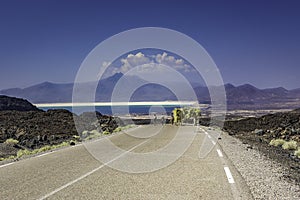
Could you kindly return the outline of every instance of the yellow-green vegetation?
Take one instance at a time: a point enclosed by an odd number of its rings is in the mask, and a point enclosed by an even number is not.
[[[275,147],[279,146],[282,146],[286,141],[282,139],[272,139],[269,144],[273,146],[277,146]]]
[[[48,145],[41,147],[42,148],[32,150],[24,149],[18,151],[16,156],[10,156],[7,158],[0,158],[0,161],[6,160],[10,160],[23,157],[24,156],[28,155],[32,155],[52,150],[66,146],[70,146],[70,144],[76,144],[77,142],[80,138],[80,136],[74,135],[73,136],[74,140],[72,140],[68,142],[63,142],[57,145]],[[96,130],[94,130],[89,132],[85,130],[83,134],[91,134],[85,139],[88,140],[99,137],[103,134],[104,135],[112,134],[108,131],[104,131],[102,134]],[[114,130],[114,132],[118,132],[134,127],[134,125],[126,125],[128,126],[119,127]],[[5,141],[5,143],[10,145],[14,145],[19,143],[19,141],[11,138]]]
[[[113,132],[118,132],[122,131],[122,128],[121,127],[117,127]]]
[[[89,132],[87,131],[83,131],[81,134],[82,139],[83,138],[87,138],[89,136]]]
[[[84,139],[87,140],[89,140],[100,137],[101,135],[101,133],[100,132],[96,130],[91,130],[93,131],[88,132],[88,136]]]
[[[103,135],[109,135],[111,133],[109,131],[105,131],[104,130]]]
[[[297,148],[299,149],[295,151],[294,154],[296,156],[299,158],[300,158],[300,148]]]
[[[176,125],[180,124],[182,122],[183,114],[183,109],[181,108],[176,108],[172,111],[174,122]]]
[[[286,141],[282,139],[275,139],[271,140],[269,144],[273,146],[281,146],[283,149],[288,150],[296,150],[298,146],[296,141],[290,140],[291,141]]]
[[[187,107],[186,107],[182,109],[183,115],[183,119],[185,120],[197,118],[201,116],[201,112],[199,108]]]
[[[96,130],[91,130],[93,131],[83,131],[82,133],[82,137],[86,139],[84,140],[90,140],[101,137],[103,135],[107,135],[112,134],[108,131],[103,131],[102,133]],[[121,126],[116,128],[113,132],[115,133],[131,128],[135,126],[133,125],[128,125],[121,127]]]
[[[77,135],[73,135],[73,138],[77,140],[81,139],[79,138],[81,137]]]
[[[172,111],[174,122],[176,125],[180,124],[184,121],[188,121],[193,119],[195,124],[198,117],[199,118],[201,115],[201,110],[199,108],[189,107],[185,107],[183,108],[176,108]]]
[[[27,155],[32,155],[43,152],[59,148],[66,146],[69,146],[71,142],[77,143],[76,142],[72,140],[73,141],[67,142],[63,142],[57,145],[48,145],[41,147],[42,148],[32,150],[32,151],[27,149],[23,149],[18,151],[16,156],[11,156],[7,158],[0,158],[0,162],[1,161],[8,159],[8,160],[11,159],[20,158]]]
[[[15,139],[11,138],[10,138],[8,139],[4,142],[4,143],[8,145],[15,145],[19,143],[19,141]]]
[[[120,126],[116,128],[113,132],[116,132],[114,133],[119,132],[120,132],[127,129],[132,128],[136,125],[127,125],[125,126]]]
[[[101,137],[103,135],[108,135],[112,133],[108,131],[106,131],[100,132],[96,130],[91,130],[93,131],[83,131],[81,135],[84,140],[90,140]],[[128,125],[124,126],[120,126],[116,128],[113,132],[115,133],[131,128],[135,126],[133,125]],[[76,140],[77,138],[76,136],[76,138],[73,136]]]
[[[57,146],[55,145],[51,147],[50,145],[47,145],[42,147],[38,149],[36,149],[37,154],[38,153],[48,151],[52,149],[53,148],[54,149],[59,147],[55,147]]]
[[[14,159],[16,157],[14,156],[10,156],[6,159]]]
[[[50,146],[53,148],[51,149],[54,149],[59,148],[67,146],[71,145],[69,144],[74,140],[72,140],[68,142],[63,142],[57,145]]]
[[[1,157],[0,160],[1,161],[7,160],[11,160],[16,158],[16,156],[10,156],[6,158]]]
[[[283,149],[288,150],[296,150],[297,148],[297,142],[292,140],[288,142],[285,142],[282,146]]]
[[[17,153],[17,158],[19,158],[26,155],[31,155],[32,153],[33,152],[27,149],[23,149],[25,150],[19,150]]]

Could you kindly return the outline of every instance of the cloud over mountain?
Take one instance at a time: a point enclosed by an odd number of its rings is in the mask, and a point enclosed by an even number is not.
[[[165,52],[152,55],[146,55],[141,52],[139,52],[135,54],[128,54],[126,57],[119,59],[119,64],[117,64],[113,63],[111,66],[111,62],[104,62],[101,67],[105,67],[109,66],[108,71],[108,75],[112,75],[120,72],[124,74],[130,70],[131,70],[136,67],[140,67],[140,71],[142,69],[149,71],[149,68],[154,67],[159,67],[163,68],[163,65],[166,66],[170,67],[182,73],[185,73],[194,71],[194,68],[187,63],[187,62],[180,58],[176,58],[176,57]],[[153,63],[159,65],[152,65]]]

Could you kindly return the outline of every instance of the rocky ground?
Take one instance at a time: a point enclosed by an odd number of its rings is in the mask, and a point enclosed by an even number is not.
[[[33,150],[47,145],[55,145],[63,142],[77,139],[78,140],[82,139],[81,135],[83,131],[87,131],[85,137],[89,137],[89,131],[96,130],[97,134],[102,132],[111,133],[118,127],[118,119],[108,116],[102,115],[98,112],[94,113],[84,113],[78,116],[66,110],[53,110],[43,111],[38,109],[27,101],[20,99],[1,96],[0,101],[0,158],[5,158],[16,154],[18,150],[23,149]],[[18,144],[6,144],[5,141],[11,138],[17,140]],[[75,127],[74,119],[78,123]]]
[[[287,140],[294,140],[300,143],[300,109],[299,109],[288,112],[281,112],[273,114],[265,115],[261,117],[253,118],[255,117],[238,120],[227,120],[224,125],[224,130],[228,132],[232,135],[239,135],[247,137],[254,137],[259,140],[269,141],[275,138],[279,138]]]
[[[230,159],[232,163],[238,170],[243,178],[250,189],[254,199],[264,200],[269,199],[271,200],[276,199],[282,199],[293,200],[300,199],[300,186],[298,181],[292,177],[296,173],[290,172],[290,167],[279,161],[280,160],[272,159],[275,158],[266,152],[268,151],[262,151],[261,146],[243,142],[235,137],[229,135],[225,131],[221,136],[222,139],[218,141],[221,146],[226,154]]]
[[[5,96],[4,95],[0,95],[0,111],[16,110],[19,111],[39,111],[39,109],[31,104],[31,103],[26,100],[18,98]]]
[[[57,110],[41,111],[27,101],[20,99],[0,96],[0,156],[5,158],[16,154],[19,149],[27,149],[32,150],[47,145],[53,145],[77,138],[81,139],[89,136],[90,132],[96,131],[98,133],[111,133],[120,125],[128,124],[132,120],[121,119],[103,115],[99,113],[84,113],[78,116],[66,110]],[[242,150],[234,149],[231,150],[232,154],[239,152],[244,152],[243,154],[237,155],[236,164],[234,165],[240,166],[242,174],[244,172],[247,179],[252,180],[251,184],[259,189],[259,182],[265,178],[273,181],[273,178],[265,177],[273,174],[271,173],[257,172],[263,177],[259,180],[255,180],[251,167],[251,156],[259,156],[261,163],[253,165],[258,170],[264,169],[275,170],[279,175],[275,177],[276,181],[283,179],[288,182],[295,183],[300,183],[300,159],[294,155],[294,150],[284,150],[280,147],[269,146],[269,142],[273,139],[295,140],[300,144],[300,109],[289,112],[283,112],[256,117],[245,118],[230,116],[226,121],[223,128],[228,134],[228,138],[235,141]],[[5,144],[5,140],[12,138],[20,142],[14,145]],[[150,119],[137,119],[133,122],[139,124],[150,123]],[[208,126],[210,122],[210,118],[202,118],[199,124]],[[225,148],[231,149],[230,145],[224,144]],[[239,161],[239,156],[243,159],[243,162]],[[74,120],[76,121],[78,126],[75,127]],[[85,130],[85,136],[81,135]],[[263,189],[267,190],[268,186]],[[242,158],[245,154],[246,158]]]
[[[294,155],[295,150],[285,150],[279,146],[277,147],[269,145],[270,141],[273,139],[283,139],[287,141],[293,140],[298,142],[298,147],[300,143],[300,109],[294,110],[294,111],[271,114],[256,118],[249,118],[238,120],[229,120],[225,122],[223,129],[230,135],[240,140],[249,150],[255,148],[267,158],[271,159],[279,163],[284,169],[281,175],[289,180],[300,183],[300,159]]]
[[[98,121],[91,117],[96,113],[84,113],[81,115],[77,116],[66,110],[48,110],[47,112],[43,111],[0,111],[0,157],[7,157],[11,155],[15,155],[19,149],[27,149],[32,150],[47,145],[54,145],[59,144],[65,141],[76,140],[82,139],[75,136],[81,136],[82,131],[89,131],[96,130],[101,133],[105,131],[111,133],[114,129],[118,127],[116,119],[97,113],[96,114]],[[16,139],[20,142],[14,146],[5,144],[5,141],[10,138]],[[78,122],[78,126],[75,128],[74,119]]]

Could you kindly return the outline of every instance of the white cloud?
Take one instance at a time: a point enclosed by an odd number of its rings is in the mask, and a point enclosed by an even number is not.
[[[140,70],[143,69],[146,71],[149,71],[152,65],[145,65],[146,64],[156,63],[159,64],[166,65],[175,69],[182,72],[190,72],[194,71],[193,67],[192,67],[186,63],[183,59],[177,59],[173,56],[171,56],[166,53],[158,54],[151,56],[145,56],[143,53],[139,52],[135,54],[128,54],[127,57],[120,59],[121,65],[120,67],[112,67],[109,71],[111,75],[116,74],[114,73],[120,72],[125,73],[135,67],[139,66],[144,65]],[[111,64],[112,63],[106,62],[102,64],[104,65],[102,66],[107,66]],[[155,69],[158,70],[160,69]]]
[[[163,54],[157,54],[155,57],[155,61],[159,64],[163,64],[174,68],[180,71],[189,72],[193,71],[194,70],[190,65],[186,64],[184,60],[182,59],[177,59],[173,56],[169,56],[165,51]]]
[[[105,61],[102,63],[102,67],[106,67],[105,68],[109,66],[111,63],[112,62]]]
[[[140,52],[136,54],[129,54],[126,58],[122,59],[121,60],[122,65],[120,69],[121,72],[124,73],[131,69],[132,68],[141,65],[149,63],[151,63],[151,60],[142,53]]]

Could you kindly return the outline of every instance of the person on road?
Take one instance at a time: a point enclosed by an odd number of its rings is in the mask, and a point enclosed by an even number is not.
[[[158,124],[157,123],[157,117],[155,113],[154,115],[154,125]]]
[[[165,120],[164,115],[161,119],[161,124],[164,125],[165,124]]]

